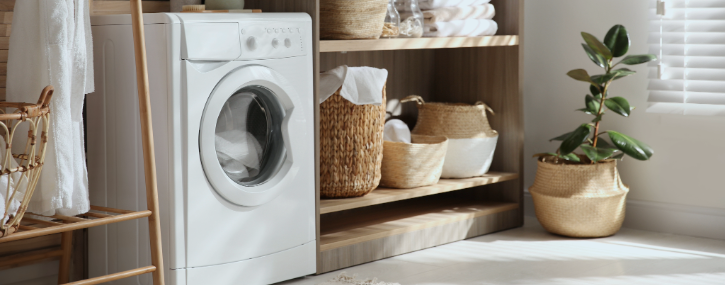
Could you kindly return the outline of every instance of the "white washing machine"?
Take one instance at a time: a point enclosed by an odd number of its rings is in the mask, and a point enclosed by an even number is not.
[[[168,284],[269,284],[314,273],[316,268],[312,37],[310,16],[299,13],[221,14],[144,14],[161,214],[165,268]],[[92,25],[97,92],[87,96],[87,141],[90,189],[92,204],[132,210],[145,210],[146,206],[131,24],[129,15],[94,16]],[[146,218],[89,230],[90,277],[150,264]],[[151,284],[150,275],[118,281],[114,284]]]

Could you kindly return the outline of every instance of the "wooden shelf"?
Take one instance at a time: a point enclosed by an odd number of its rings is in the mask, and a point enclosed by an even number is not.
[[[321,228],[320,239],[320,251],[326,251],[388,237],[462,221],[518,209],[518,203],[485,202],[462,200],[439,200],[439,201],[415,204],[369,213],[352,218],[344,217],[337,219],[326,219]]]
[[[336,52],[359,51],[399,50],[420,49],[432,49],[493,46],[516,46],[520,43],[518,35],[500,35],[496,36],[468,37],[423,38],[403,39],[356,40],[320,40],[320,52]]]
[[[496,183],[511,180],[518,178],[518,174],[514,173],[490,172],[483,176],[463,179],[441,179],[438,184],[430,186],[408,189],[379,188],[365,196],[356,198],[338,199],[324,199],[320,200],[320,214],[324,214],[391,202],[459,190],[484,185]]]

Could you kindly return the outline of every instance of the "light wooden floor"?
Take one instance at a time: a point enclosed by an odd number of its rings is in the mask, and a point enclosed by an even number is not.
[[[377,277],[382,281],[399,283],[403,285],[516,284],[719,284],[725,284],[725,241],[624,229],[612,237],[597,239],[572,239],[551,235],[545,232],[534,218],[527,217],[524,227],[419,251],[317,276],[297,279],[279,284],[292,285],[314,285],[330,279],[343,271],[363,277]]]

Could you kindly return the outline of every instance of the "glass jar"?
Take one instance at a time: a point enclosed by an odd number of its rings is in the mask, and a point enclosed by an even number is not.
[[[419,5],[418,0],[399,0],[395,2],[397,10],[401,12],[401,18],[399,28],[399,37],[404,38],[418,38],[422,37],[424,30],[424,17]]]
[[[400,15],[397,10],[395,6],[395,0],[389,0],[388,3],[386,16],[384,22],[383,31],[381,37],[384,38],[397,38],[399,35]]]

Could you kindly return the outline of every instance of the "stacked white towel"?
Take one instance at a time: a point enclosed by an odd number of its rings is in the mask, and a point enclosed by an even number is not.
[[[492,20],[495,15],[495,9],[493,5],[487,2],[491,0],[418,0],[423,13],[425,27],[424,32],[425,37],[485,36],[493,35],[498,31],[498,26],[496,22]],[[401,18],[405,18],[410,13],[401,13]]]
[[[469,19],[467,20],[458,20],[447,22],[438,22],[431,24],[426,24],[424,30],[424,37],[447,37],[470,36],[483,36],[495,34],[498,28],[497,24],[495,21],[488,19]]]
[[[476,6],[485,4],[490,2],[490,0],[419,0],[419,4],[421,9],[425,10],[429,10],[441,8],[446,7],[461,7]]]

